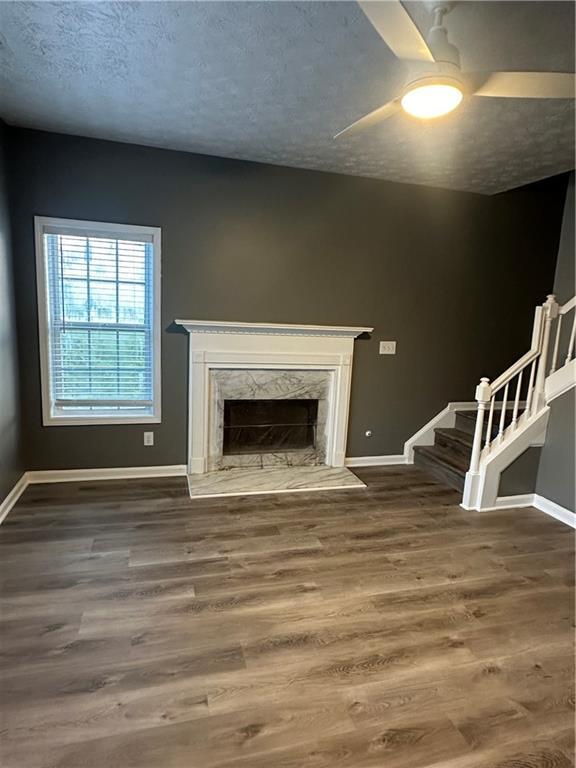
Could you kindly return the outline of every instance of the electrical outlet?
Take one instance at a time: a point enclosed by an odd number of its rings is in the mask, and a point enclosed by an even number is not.
[[[154,432],[150,431],[146,432],[144,432],[144,446],[150,447],[149,446],[154,446]]]
[[[379,348],[379,354],[384,355],[396,355],[396,341],[380,341]]]

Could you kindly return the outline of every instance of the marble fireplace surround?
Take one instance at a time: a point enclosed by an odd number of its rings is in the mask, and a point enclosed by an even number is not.
[[[210,377],[208,455],[208,471],[243,466],[255,467],[316,465],[325,463],[329,432],[329,414],[334,372],[327,370],[229,369],[211,369]],[[315,447],[287,452],[280,451],[227,455],[223,455],[224,421],[224,404],[226,399],[237,400],[276,399],[314,399],[318,401],[318,408]]]
[[[201,474],[231,466],[222,452],[223,404],[225,399],[315,398],[319,401],[316,449],[313,455],[302,453],[295,463],[322,464],[332,467],[343,467],[345,458],[354,338],[373,329],[365,327],[319,326],[187,320],[176,319],[176,323],[189,332],[188,452],[188,473]],[[270,456],[270,465],[286,462],[285,456]],[[254,460],[249,456],[244,459],[245,464],[254,468]],[[231,462],[238,467],[237,456]]]

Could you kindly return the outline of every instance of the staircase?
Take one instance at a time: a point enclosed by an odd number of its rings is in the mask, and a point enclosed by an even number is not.
[[[462,403],[453,411],[451,404],[405,444],[406,463],[413,462],[463,494],[462,504],[463,508],[478,510],[492,508],[496,505],[501,472],[531,446],[544,444],[551,402],[576,385],[576,296],[561,307],[553,295],[535,310],[531,347],[525,354],[492,382],[487,378],[482,378],[476,390],[477,408],[470,410],[470,403]]]
[[[469,466],[465,475],[462,506],[467,509],[482,510],[496,505],[501,472],[535,442],[544,438],[548,422],[550,402],[576,385],[576,364],[574,359],[576,330],[576,296],[561,307],[552,295],[541,306],[536,307],[530,350],[491,383],[488,378],[482,378],[476,390],[477,408],[471,446],[467,445]],[[454,465],[456,453],[453,440],[452,453],[442,452],[444,464],[449,457]],[[458,466],[465,462],[461,456]],[[460,419],[460,427],[466,420]],[[453,477],[458,475],[452,470]]]
[[[435,477],[456,490],[463,491],[465,483],[466,474],[470,466],[474,435],[477,416],[475,411],[456,411],[455,424],[453,428],[439,427],[434,430],[435,436],[434,444],[430,446],[414,446],[414,463],[427,471]],[[508,408],[505,417],[507,424],[511,421],[513,410]],[[498,427],[494,425],[492,429],[493,437],[497,436]]]

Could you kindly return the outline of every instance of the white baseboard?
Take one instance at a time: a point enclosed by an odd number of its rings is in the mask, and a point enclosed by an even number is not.
[[[473,507],[468,507],[463,504],[459,505],[468,511],[493,511],[503,509],[521,508],[525,507],[534,506],[534,494],[523,494],[519,495],[512,495],[497,497],[495,505],[478,510]]]
[[[99,480],[111,480],[155,477],[186,476],[186,465],[158,465],[156,466],[100,468],[57,470],[49,470],[31,471],[27,472],[29,484]]]
[[[567,509],[544,497],[534,493],[534,506],[539,510],[576,529],[576,514]]]
[[[527,507],[533,507],[558,520],[573,528],[576,528],[576,514],[567,509],[544,497],[537,494],[525,494],[521,495],[507,496],[497,497],[495,506],[480,511],[490,511],[504,509]]]
[[[349,457],[345,459],[345,467],[362,467],[407,464],[404,454],[395,454],[393,455],[369,456]]]
[[[414,446],[419,445],[433,445],[435,438],[435,428],[442,427],[449,428],[454,426],[456,418],[456,411],[466,410],[475,411],[477,407],[477,401],[467,401],[463,402],[451,402],[405,442],[403,454],[397,454],[377,456],[348,457],[345,461],[345,466],[350,467],[380,466],[400,464],[414,464]]]
[[[15,485],[5,498],[0,504],[0,523],[4,520],[10,511],[16,503],[28,485],[27,473],[25,471]]]
[[[186,476],[186,465],[160,465],[158,466],[114,468],[104,468],[61,470],[33,470],[24,473],[4,500],[0,504],[0,525],[18,500],[28,485],[34,484],[79,481],[102,480],[132,479],[158,477]]]

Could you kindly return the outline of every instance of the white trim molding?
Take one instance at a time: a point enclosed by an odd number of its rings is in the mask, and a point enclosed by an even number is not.
[[[183,327],[190,333],[256,334],[263,335],[315,336],[349,338],[355,338],[364,333],[371,333],[374,329],[370,327],[336,326],[305,325],[270,323],[255,323],[228,321],[210,321],[175,319],[175,323]]]
[[[0,504],[0,524],[1,524],[25,490],[28,484],[27,474],[25,471],[16,483],[12,489]]]
[[[34,216],[40,370],[42,414],[42,425],[47,426],[150,424],[161,424],[161,229],[157,227]],[[91,414],[89,407],[97,404],[96,400],[64,402],[66,406],[77,402],[86,409],[70,413],[58,409],[52,389],[53,365],[51,350],[53,331],[49,317],[53,308],[49,299],[50,291],[50,280],[48,262],[44,246],[44,234],[62,234],[88,237],[113,238],[132,240],[141,239],[152,244],[152,267],[150,277],[152,291],[150,307],[151,315],[150,348],[152,385],[152,399],[141,404],[141,412],[114,409],[120,404],[128,406],[137,405],[128,400],[111,402],[109,410],[103,410],[96,415]],[[82,324],[86,329],[90,326],[89,322]],[[110,328],[119,327],[111,324]],[[147,323],[142,329],[148,328]]]
[[[533,506],[537,509],[566,524],[573,528],[576,528],[576,514],[554,502],[538,494],[534,494],[534,501]]]
[[[376,466],[399,465],[407,463],[404,454],[390,454],[392,455],[369,456],[347,457],[345,460],[345,467],[369,467]]]
[[[502,496],[497,498],[494,506],[481,510],[484,511],[490,511],[504,509],[532,507],[548,515],[573,528],[576,528],[576,514],[552,501],[538,494],[524,494],[520,495]]]
[[[482,512],[487,511],[494,511],[504,509],[522,508],[534,506],[534,493],[528,494],[510,495],[497,497],[493,505],[481,510]],[[471,510],[475,512],[480,510]]]
[[[28,484],[106,480],[113,480],[181,476],[186,476],[186,465],[154,465],[152,466],[103,468],[76,469],[60,470],[35,470],[28,472]]]
[[[572,388],[576,386],[576,359],[573,359],[548,376],[545,382],[545,390],[546,402],[549,403],[558,397],[564,394]]]

